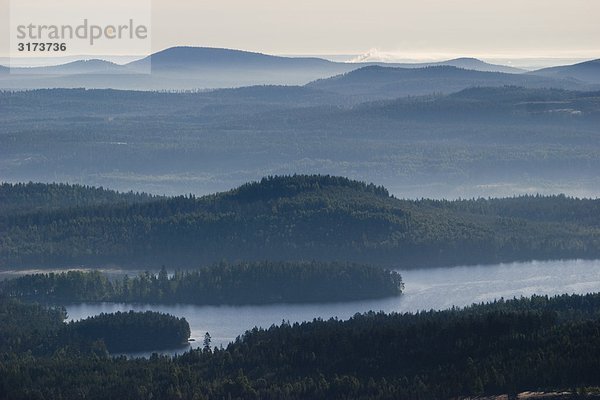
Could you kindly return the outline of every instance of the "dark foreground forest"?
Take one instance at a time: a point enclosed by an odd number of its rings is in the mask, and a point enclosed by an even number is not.
[[[347,261],[410,268],[428,266],[489,263],[536,259],[585,258],[600,258],[600,200],[579,199],[562,196],[528,196],[504,199],[444,201],[425,200],[411,201],[394,198],[383,187],[338,177],[314,175],[295,175],[266,178],[223,193],[202,197],[186,196],[159,198],[134,193],[122,194],[93,188],[67,185],[3,185],[0,190],[0,268],[119,265],[141,268],[158,268],[162,265],[185,268],[227,260]]]
[[[62,273],[34,274],[0,282],[0,294],[25,300],[59,304],[86,302],[126,302],[158,304],[199,304],[204,305],[235,304],[298,303],[356,300],[397,296],[402,293],[403,283],[399,273],[372,266],[343,263],[298,263],[264,262],[231,264],[221,263],[191,271],[178,271],[169,276],[164,266],[158,274],[147,272],[137,276],[111,280],[97,271],[88,272],[72,271]]]
[[[101,399],[112,398],[149,399],[447,399],[463,396],[514,394],[524,391],[560,391],[572,393],[569,398],[598,398],[600,382],[600,294],[590,294],[501,301],[461,309],[413,314],[360,313],[348,321],[323,320],[291,325],[287,323],[267,329],[252,329],[226,348],[198,349],[173,358],[153,356],[149,359],[110,358],[100,342],[82,341],[77,348],[46,339],[56,337],[64,328],[63,315],[59,310],[24,304],[8,299],[0,299],[0,399]]]

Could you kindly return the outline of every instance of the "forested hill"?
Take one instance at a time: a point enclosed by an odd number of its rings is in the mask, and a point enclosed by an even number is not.
[[[476,71],[449,66],[434,66],[416,69],[394,68],[379,66],[368,66],[339,75],[311,82],[307,86],[313,88],[351,96],[357,96],[367,99],[391,99],[409,95],[427,95],[433,93],[450,93],[473,87],[501,87],[507,85],[512,85],[530,88],[556,88],[580,90],[593,90],[594,86],[580,82],[556,79],[551,81],[547,77],[525,74],[518,74]]]
[[[264,179],[259,182],[253,182],[245,184],[231,191],[224,194],[220,199],[230,199],[243,202],[265,201],[278,198],[287,197],[292,197],[313,192],[323,193],[333,190],[349,190],[357,194],[364,194],[368,196],[372,196],[385,198],[389,198],[389,192],[384,187],[348,179],[343,177],[325,176],[296,176],[290,177],[271,177]]]
[[[267,178],[227,192],[198,198],[191,196],[155,199],[146,202],[33,211],[29,213],[0,216],[0,263],[1,267],[37,266],[44,267],[83,264],[93,266],[113,263],[142,267],[157,267],[164,264],[176,267],[190,267],[222,260],[303,260],[364,262],[406,267],[413,267],[497,262],[514,260],[600,257],[600,228],[596,214],[600,200],[582,200],[563,197],[522,197],[502,200],[422,201],[399,200],[389,195],[385,188],[337,177],[299,175]]]

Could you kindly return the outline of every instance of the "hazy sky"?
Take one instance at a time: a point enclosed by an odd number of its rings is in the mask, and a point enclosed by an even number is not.
[[[461,55],[497,58],[506,57],[545,57],[600,58],[600,0],[360,0],[153,0],[153,49],[157,50],[176,45],[190,45],[234,48],[280,54],[361,54],[373,49],[385,57],[410,58],[439,58]],[[4,7],[0,24],[5,28],[8,23]],[[7,34],[1,34],[0,44],[5,44]],[[0,0],[0,5],[6,6],[9,0]],[[61,0],[53,0],[58,6]]]

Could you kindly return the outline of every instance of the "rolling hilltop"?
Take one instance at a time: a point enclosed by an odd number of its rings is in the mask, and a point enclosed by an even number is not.
[[[370,100],[396,98],[411,95],[425,95],[435,93],[450,93],[473,87],[500,87],[510,85],[531,88],[587,89],[589,85],[571,80],[559,79],[528,74],[512,74],[499,72],[477,71],[443,65],[420,68],[393,68],[385,66],[368,66],[340,75],[309,83],[309,87],[351,96],[356,96]]]
[[[531,74],[550,77],[568,79],[576,79],[580,81],[596,84],[600,84],[600,59],[575,64],[573,65],[561,66],[546,68],[531,72]]]
[[[127,66],[134,69],[139,66],[151,65],[153,71],[158,71],[172,69],[183,69],[226,68],[230,69],[243,68],[268,70],[278,67],[286,68],[290,67],[295,68],[329,68],[333,71],[350,68],[342,68],[343,63],[338,63],[319,58],[285,57],[269,55],[261,53],[221,48],[195,47],[172,47],[153,54],[143,59],[129,63]]]
[[[80,74],[116,74],[128,72],[126,67],[107,61],[96,59],[89,60],[85,60],[75,61],[63,64],[52,66],[30,67],[12,68],[12,72],[16,72],[18,74],[35,76],[39,74],[44,75],[58,75],[63,74],[67,75],[71,74],[75,75]]]
[[[203,197],[172,197],[134,203],[120,202],[95,206],[73,207],[71,202],[61,209],[37,210],[27,214],[15,214],[9,209],[0,216],[1,243],[0,262],[3,267],[32,266],[102,265],[109,264],[149,267],[165,265],[188,267],[220,260],[335,260],[415,267],[537,259],[595,257],[600,256],[600,229],[597,214],[599,200],[580,200],[561,197],[532,197],[487,201],[478,200],[453,202],[400,200],[390,196],[385,188],[337,177],[309,175],[264,178],[261,182],[249,183],[231,191]]]
[[[450,66],[465,69],[479,71],[498,72],[519,74],[525,72],[525,70],[513,67],[502,65],[488,63],[476,58],[468,57],[462,57],[439,62],[413,63],[375,63],[372,65],[381,65],[400,68],[422,68],[436,66]]]

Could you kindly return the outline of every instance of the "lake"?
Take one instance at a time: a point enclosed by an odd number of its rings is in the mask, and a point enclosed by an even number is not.
[[[358,312],[374,311],[395,312],[415,312],[420,310],[445,309],[455,306],[460,307],[501,298],[509,298],[539,294],[553,295],[567,293],[585,294],[591,292],[600,292],[600,260],[573,260],[518,263],[400,271],[406,286],[403,296],[384,299],[338,303],[310,304],[282,304],[251,306],[146,305],[130,304],[80,304],[66,306],[70,320],[77,320],[102,313],[133,310],[139,311],[154,310],[186,318],[191,328],[192,346],[201,346],[205,332],[211,333],[213,346],[226,345],[247,330],[256,326],[265,328],[283,321],[296,322],[309,321],[315,318],[328,319],[332,317],[346,320]],[[142,356],[147,353],[138,353]]]

